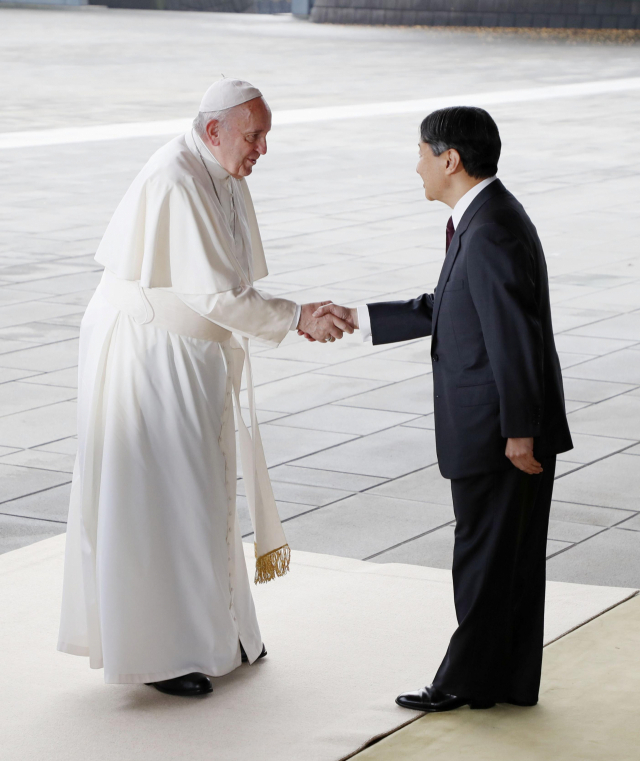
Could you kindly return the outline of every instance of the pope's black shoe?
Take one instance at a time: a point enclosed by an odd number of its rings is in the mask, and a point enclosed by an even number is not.
[[[243,644],[240,644],[241,654],[241,660],[244,664],[248,662],[248,657],[242,645]],[[267,654],[266,648],[263,643],[262,651],[257,660],[264,658]]]
[[[198,696],[213,692],[212,684],[209,678],[204,674],[198,672],[194,672],[185,675],[166,680],[149,683],[145,683],[166,694],[180,696]]]
[[[424,712],[441,712],[455,709],[464,705],[468,705],[472,708],[484,709],[493,707],[496,703],[487,701],[481,701],[464,698],[445,693],[432,685],[413,692],[408,692],[402,694],[396,698],[396,703],[402,707]]]

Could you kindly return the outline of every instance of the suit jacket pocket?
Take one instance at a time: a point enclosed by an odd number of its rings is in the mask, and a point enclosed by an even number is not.
[[[494,404],[499,402],[499,394],[495,383],[491,382],[482,384],[469,386],[462,386],[457,388],[457,397],[458,405],[462,407],[468,407],[482,405]]]

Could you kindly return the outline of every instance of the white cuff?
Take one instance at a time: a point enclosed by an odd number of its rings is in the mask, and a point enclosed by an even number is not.
[[[372,340],[372,335],[370,319],[368,307],[367,305],[357,306],[357,312],[359,328],[363,343]]]
[[[298,325],[300,320],[301,312],[301,305],[297,304],[291,326],[289,329],[291,331],[297,330]]]

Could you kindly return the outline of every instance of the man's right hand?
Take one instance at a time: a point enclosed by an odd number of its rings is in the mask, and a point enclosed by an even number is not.
[[[350,308],[338,305],[331,302],[328,302],[318,307],[312,316],[318,318],[328,315],[332,315],[336,318],[350,325],[353,328],[348,332],[352,333],[354,328],[359,328],[357,308]]]
[[[329,302],[302,304],[300,319],[298,325],[298,333],[305,336],[309,341],[328,342],[342,338],[344,332],[353,333],[354,327],[351,321],[343,319],[340,315],[330,311],[322,312],[320,311],[331,306],[336,306],[336,310],[345,309]]]

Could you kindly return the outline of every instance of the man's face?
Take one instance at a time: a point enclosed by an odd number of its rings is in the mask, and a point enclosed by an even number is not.
[[[419,144],[419,159],[416,170],[422,179],[426,198],[431,201],[442,199],[442,194],[447,185],[447,155],[450,151],[445,151],[439,156],[435,156],[430,145],[421,141]]]
[[[250,175],[259,157],[267,153],[267,144],[266,137],[271,128],[271,113],[263,98],[256,98],[233,109],[223,123],[211,122],[207,125],[207,134],[214,148],[213,152],[216,158],[226,171],[237,179]]]

